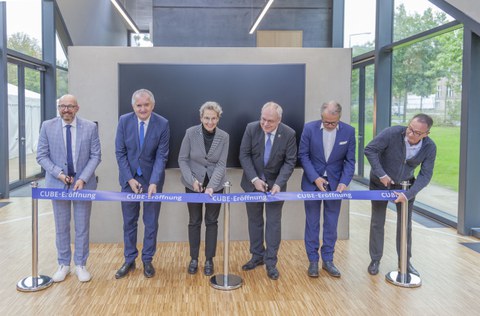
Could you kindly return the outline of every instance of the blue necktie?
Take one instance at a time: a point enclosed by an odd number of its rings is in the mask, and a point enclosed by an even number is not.
[[[66,137],[67,157],[67,168],[68,176],[75,176],[74,165],[73,161],[72,148],[72,146],[71,125],[66,125]]]
[[[270,156],[272,144],[271,139],[271,133],[267,133],[267,140],[265,144],[264,157],[264,164],[265,166],[268,162]]]
[[[144,131],[144,124],[146,124],[142,121],[140,122],[139,139],[140,146],[139,151],[141,152],[143,146],[144,140],[144,136],[145,132]],[[140,166],[137,169],[137,173],[140,177],[142,174],[142,172]]]

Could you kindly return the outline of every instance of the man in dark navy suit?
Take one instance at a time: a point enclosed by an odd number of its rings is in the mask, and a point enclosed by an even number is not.
[[[150,198],[153,194],[162,191],[165,174],[165,166],[168,158],[170,133],[168,121],[163,117],[153,112],[155,101],[153,94],[149,90],[141,89],[134,92],[132,98],[133,112],[121,116],[119,120],[115,142],[117,163],[119,167],[119,179],[122,192],[140,193],[147,192]],[[122,211],[124,223],[123,227],[124,233],[124,252],[125,262],[115,275],[117,279],[125,277],[129,272],[135,268],[135,260],[138,255],[137,244],[137,226],[140,210],[140,202],[122,202]],[[160,206],[160,202],[143,202],[143,221],[145,227],[142,254],[142,258],[144,269],[144,275],[149,278],[154,276],[155,270],[152,264],[152,260],[156,250],[156,244]]]

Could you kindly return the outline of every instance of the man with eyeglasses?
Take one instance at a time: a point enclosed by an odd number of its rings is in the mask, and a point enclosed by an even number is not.
[[[75,116],[79,109],[76,97],[72,95],[64,95],[58,101],[58,111],[61,116],[42,122],[37,151],[37,161],[45,170],[45,181],[48,188],[81,190],[83,189],[94,190],[97,186],[96,178],[94,172],[101,160],[101,149],[97,126],[94,122]],[[56,233],[56,242],[58,262],[59,266],[52,278],[54,282],[62,282],[70,272],[70,264],[72,256],[70,242],[70,230],[71,210],[72,204],[75,229],[74,262],[76,266],[74,271],[80,282],[88,282],[92,276],[86,268],[86,264],[89,253],[89,227],[92,201],[78,201],[52,200]]]
[[[304,170],[301,185],[302,191],[330,191],[343,192],[347,187],[352,179],[355,169],[355,129],[351,126],[340,121],[342,110],[341,105],[334,100],[321,105],[321,120],[313,121],[305,124],[300,141],[298,157]],[[307,273],[310,277],[315,278],[319,276],[319,248],[321,253],[322,267],[331,277],[340,277],[341,273],[333,262],[333,258],[337,236],[337,226],[342,200],[304,201],[306,215],[305,234],[305,248],[310,263]],[[322,248],[319,242],[321,209],[322,201],[324,207]]]
[[[281,122],[283,110],[281,106],[273,102],[268,102],[262,107],[260,120],[248,124],[245,130],[240,147],[239,159],[243,169],[241,184],[242,189],[246,192],[263,192],[273,195],[281,191],[286,191],[288,181],[294,169],[296,163],[297,149],[295,134],[294,130]],[[265,264],[267,275],[270,279],[275,280],[279,279],[279,272],[277,268],[278,255],[281,239],[281,222],[283,201],[264,203],[246,203],[251,258],[242,268],[245,271],[254,269],[258,266]],[[266,224],[264,220],[264,208],[266,217]]]
[[[410,121],[407,127],[401,126],[391,126],[380,133],[365,147],[365,154],[371,166],[370,179],[370,190],[383,190],[387,189],[396,190],[402,189],[401,182],[408,181],[410,185],[409,189],[404,193],[394,192],[397,196],[396,202],[397,214],[396,248],[398,255],[400,250],[401,202],[408,200],[407,251],[407,272],[412,274],[419,275],[418,271],[414,268],[410,261],[412,255],[411,251],[412,235],[412,213],[415,197],[421,189],[427,186],[432,177],[436,155],[436,145],[428,136],[433,123],[432,118],[425,114],[417,114]],[[387,201],[372,201],[372,212],[370,230],[369,250],[372,261],[368,267],[368,272],[372,275],[378,274],[380,261],[383,254],[384,242],[384,229],[386,214]],[[413,172],[420,165],[420,171],[416,179]]]

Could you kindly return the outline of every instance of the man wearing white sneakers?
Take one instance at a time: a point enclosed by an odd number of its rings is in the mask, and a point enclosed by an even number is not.
[[[46,171],[45,179],[47,188],[67,189],[75,191],[84,189],[95,190],[97,185],[94,172],[101,160],[101,150],[97,127],[94,122],[76,117],[79,107],[76,98],[72,95],[64,95],[58,101],[58,109],[60,116],[43,122],[40,133],[37,151],[37,161]],[[91,280],[91,275],[86,268],[86,263],[89,253],[89,227],[92,201],[78,201],[52,200],[55,223],[57,253],[59,266],[52,278],[54,282],[62,282],[70,272],[70,265],[72,254],[70,242],[70,232],[71,210],[72,204],[75,229],[75,250],[74,254],[75,272],[80,282],[87,282]]]

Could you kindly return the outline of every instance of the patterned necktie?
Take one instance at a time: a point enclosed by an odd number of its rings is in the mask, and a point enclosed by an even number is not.
[[[271,133],[267,133],[267,140],[265,144],[264,157],[264,165],[268,165],[267,164],[270,156],[272,144],[271,139]]]
[[[66,137],[67,157],[67,168],[68,176],[75,176],[74,165],[73,161],[72,146],[72,144],[71,125],[66,125]]]
[[[144,135],[145,133],[144,128],[144,124],[146,124],[142,121],[140,122],[139,139],[140,147],[139,149],[141,153],[141,151],[143,146],[144,140]],[[142,174],[142,172],[140,166],[137,169],[137,173],[140,177]]]

